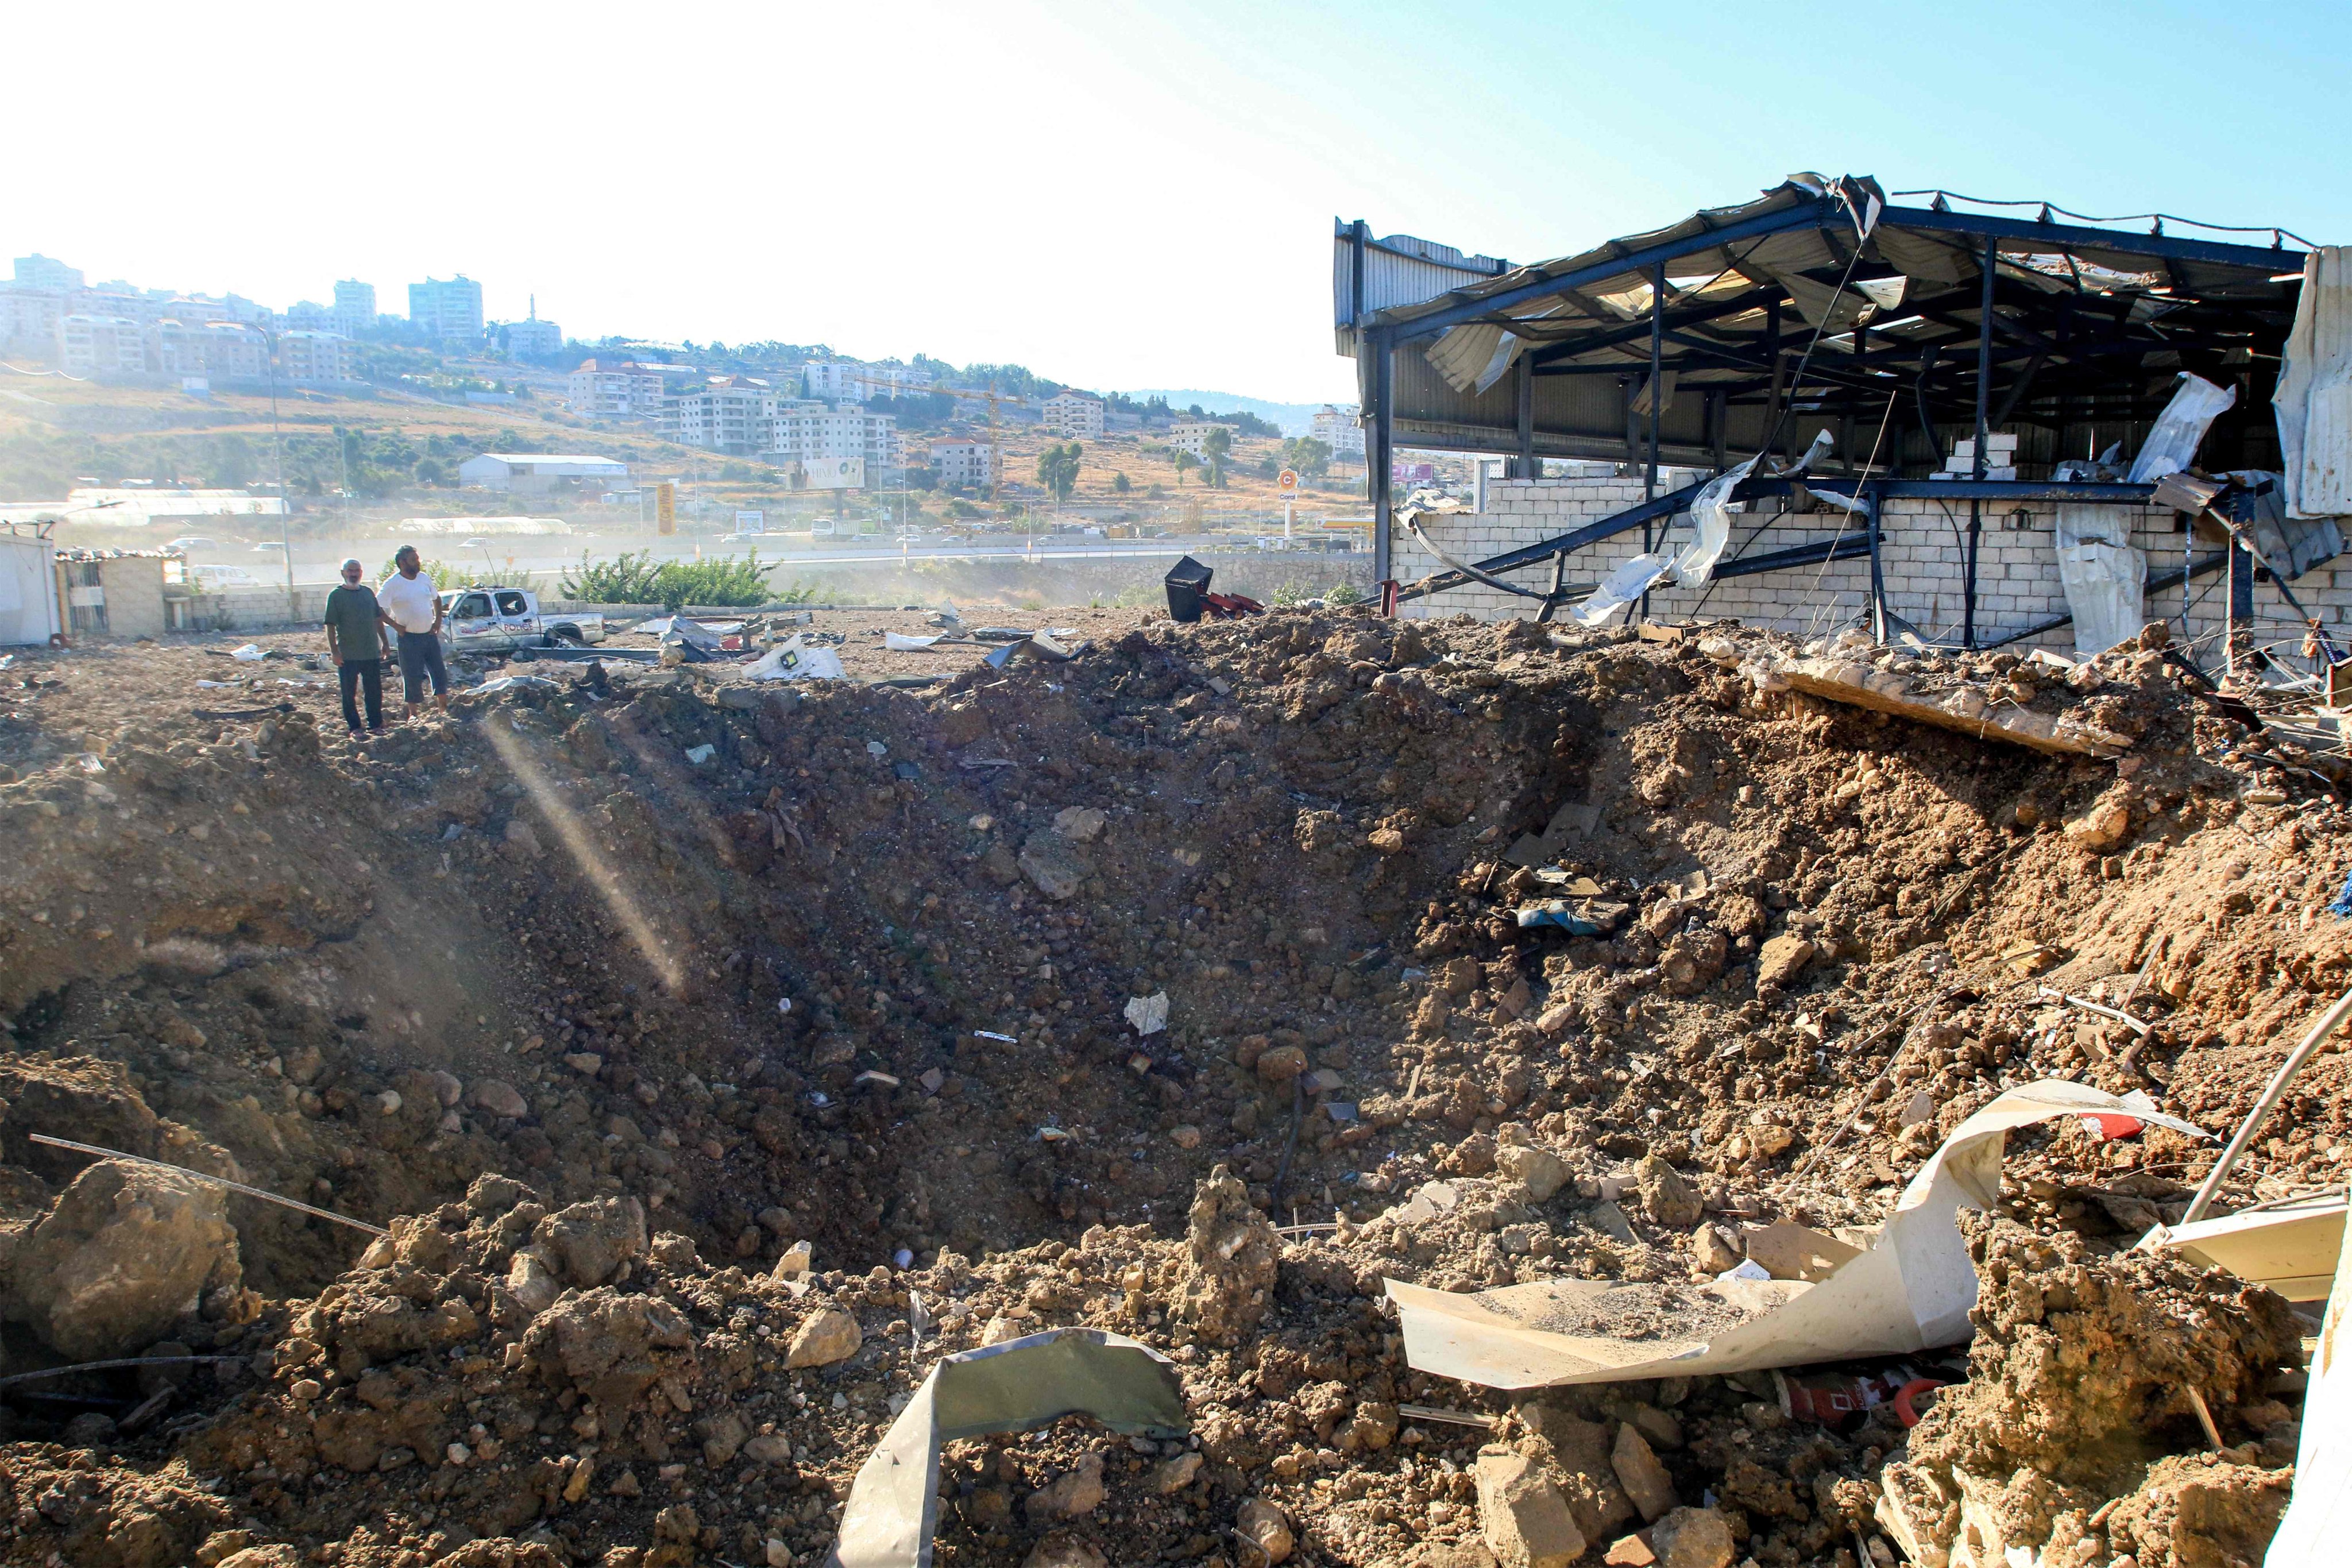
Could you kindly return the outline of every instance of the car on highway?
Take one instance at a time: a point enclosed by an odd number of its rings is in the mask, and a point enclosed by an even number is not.
[[[491,542],[487,539],[477,537],[467,539],[459,542],[458,549],[488,549]]]
[[[250,546],[250,552],[284,552],[285,547],[282,543],[275,542],[266,542]]]
[[[606,630],[602,613],[544,613],[534,591],[492,585],[443,591],[440,595],[444,610],[444,640],[452,652],[505,653],[527,647],[582,646],[605,641]]]
[[[165,549],[184,552],[195,549],[215,549],[219,547],[217,542],[208,537],[197,536],[183,536],[167,542]]]

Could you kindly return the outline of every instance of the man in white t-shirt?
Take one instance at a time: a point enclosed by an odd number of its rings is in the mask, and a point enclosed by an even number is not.
[[[440,596],[432,579],[422,574],[420,556],[414,546],[403,546],[394,556],[395,572],[375,592],[383,620],[396,634],[396,654],[402,673],[406,717],[415,719],[422,709],[425,679],[430,676],[435,708],[446,710],[448,680],[439,637],[444,616]]]

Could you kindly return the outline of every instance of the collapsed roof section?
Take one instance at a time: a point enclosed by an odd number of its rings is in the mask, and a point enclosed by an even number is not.
[[[1951,439],[2002,426],[2021,435],[2016,462],[2027,469],[2143,437],[2187,371],[2238,393],[2204,447],[2208,468],[2277,468],[2280,453],[2267,407],[2294,314],[2306,243],[2279,229],[2215,231],[2178,219],[2083,220],[2044,205],[1993,207],[1932,191],[1885,195],[1874,179],[1799,174],[1755,200],[1545,263],[1517,267],[1408,238],[1374,239],[1361,222],[1335,227],[1334,302],[1339,351],[1356,357],[1370,436],[1374,515],[1386,518],[1389,454],[1397,444],[1475,452],[1721,467],[1763,449],[1801,453],[1822,429],[1836,441],[1830,470],[1921,477],[1943,463]]]

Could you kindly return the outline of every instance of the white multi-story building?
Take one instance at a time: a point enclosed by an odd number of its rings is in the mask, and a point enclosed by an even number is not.
[[[1073,391],[1065,391],[1046,400],[1044,404],[1042,424],[1071,439],[1100,439],[1105,430],[1105,405],[1101,401]]]
[[[930,466],[936,470],[940,487],[948,489],[985,489],[993,482],[994,462],[993,447],[982,442],[933,442],[929,448]]]
[[[0,287],[0,343],[53,345],[57,340],[58,321],[68,312],[65,291],[36,289],[23,287]]]
[[[661,368],[635,362],[609,363],[592,359],[584,361],[569,374],[567,405],[572,414],[595,420],[661,420],[664,416],[667,390]]]
[[[506,335],[506,351],[510,358],[530,354],[554,354],[562,352],[564,338],[558,323],[538,320],[534,314],[526,321],[503,323],[500,330]]]
[[[277,340],[280,370],[289,383],[299,385],[339,384],[355,380],[355,348],[350,340],[333,331],[298,330],[281,333]]]
[[[1360,411],[1358,405],[1327,405],[1312,416],[1310,432],[1313,438],[1323,441],[1330,447],[1335,457],[1349,457],[1360,461],[1364,459],[1366,450],[1364,431],[1359,422]]]
[[[446,340],[474,340],[481,337],[484,322],[480,285],[461,274],[448,281],[431,279],[408,286],[409,313],[412,324],[425,333]]]
[[[314,301],[304,300],[289,307],[283,316],[287,329],[315,331],[334,330],[331,308]]]
[[[84,287],[84,273],[79,269],[37,253],[14,259],[14,281],[19,289],[58,291],[78,289]]]
[[[770,449],[778,416],[778,398],[773,387],[745,378],[726,378],[666,399],[663,416],[664,435],[677,443],[730,456],[751,456]]]
[[[333,329],[348,338],[355,339],[375,327],[377,314],[376,293],[373,285],[356,280],[339,280],[334,286]]]
[[[204,322],[201,331],[207,375],[216,378],[265,379],[270,373],[268,342],[262,333],[236,321],[215,321]]]
[[[806,397],[829,403],[863,402],[880,397],[898,397],[929,390],[933,381],[932,374],[893,362],[871,363],[848,360],[811,362],[803,368],[803,391]]]
[[[894,416],[872,412],[853,402],[829,405],[818,399],[798,399],[781,402],[775,411],[771,450],[778,461],[812,461],[855,458],[863,459],[868,475],[880,481],[887,471],[904,466],[903,451]]]
[[[1167,444],[1176,450],[1184,451],[1197,458],[1204,456],[1204,445],[1210,433],[1216,430],[1233,431],[1234,427],[1229,425],[1203,420],[1188,420],[1176,423],[1171,427]]]
[[[120,316],[75,313],[59,318],[54,333],[58,366],[69,375],[145,371],[146,365],[144,344],[140,322]]]

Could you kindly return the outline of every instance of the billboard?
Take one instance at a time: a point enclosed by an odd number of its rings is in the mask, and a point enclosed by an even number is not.
[[[861,457],[850,458],[803,458],[799,465],[799,488],[822,490],[857,489],[865,488],[865,459]]]
[[[759,535],[764,533],[764,510],[739,510],[734,512],[735,532],[740,535]]]
[[[674,535],[677,531],[676,508],[676,484],[670,481],[661,481],[656,487],[656,516],[657,535]]]

